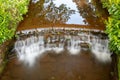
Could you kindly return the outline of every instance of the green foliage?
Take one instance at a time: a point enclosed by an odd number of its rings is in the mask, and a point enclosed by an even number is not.
[[[14,35],[17,25],[22,19],[23,21],[23,19],[22,15],[26,13],[28,9],[28,5],[30,0],[0,0],[0,44],[4,42],[6,40],[11,39]]]
[[[110,15],[110,17],[109,17],[107,22],[106,20],[106,27],[107,25],[106,29],[106,33],[107,33],[110,40],[110,44],[109,42],[110,46],[109,44],[110,49],[118,55],[118,72],[119,80],[120,80],[120,55],[119,57],[120,53],[120,0],[102,0],[103,2],[103,7],[106,7],[107,8]]]
[[[107,30],[106,28],[106,33],[108,33],[108,35],[110,42],[110,49],[116,53],[119,54],[120,52],[120,21],[113,18],[109,18],[107,22],[106,21],[107,28],[106,26]]]
[[[120,3],[120,0],[108,0],[110,4],[110,5],[115,4],[116,4]]]
[[[119,4],[120,2],[120,0],[101,0],[103,4],[104,7],[107,6],[105,7],[110,6],[114,4]]]
[[[117,19],[119,20],[120,18],[120,5],[113,4],[108,10],[110,15],[111,15],[112,18]]]
[[[106,33],[107,33],[110,40],[110,45],[109,45],[111,50],[115,52],[116,54],[120,54],[120,0],[103,0],[103,6],[107,8],[110,15],[110,17],[109,17],[107,22],[106,20]]]

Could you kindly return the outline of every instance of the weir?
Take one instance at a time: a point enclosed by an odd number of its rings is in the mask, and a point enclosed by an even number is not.
[[[17,55],[19,59],[20,60],[26,63],[27,63],[32,66],[33,64],[34,66],[35,61],[38,56],[42,56],[46,51],[55,51],[57,55],[58,54],[64,50],[66,50],[68,51],[70,55],[75,55],[80,54],[81,49],[84,50],[90,50],[95,56],[99,61],[106,62],[110,62],[111,60],[111,54],[108,48],[108,42],[109,44],[108,38],[103,35],[102,33],[97,33],[97,31],[95,36],[92,32],[91,30],[87,31],[76,29],[77,30],[71,29],[50,29],[42,30],[42,29],[38,31],[33,32],[35,31],[25,33],[25,31],[24,30],[22,35],[21,37],[21,34],[17,34],[19,35],[19,37],[15,43],[15,49],[17,53]],[[30,33],[32,34],[27,34]],[[28,36],[31,35],[33,36]]]

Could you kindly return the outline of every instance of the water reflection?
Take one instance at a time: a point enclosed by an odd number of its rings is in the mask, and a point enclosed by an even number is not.
[[[84,24],[83,20],[85,20],[81,17],[83,16],[80,16],[80,12],[79,14],[78,9],[76,3],[71,0],[62,0],[64,1],[59,0],[55,0],[54,2],[56,5],[57,6],[62,5],[60,4],[64,4],[71,9],[73,9],[75,12],[75,14],[70,15],[70,17],[68,21],[65,23],[70,24],[82,24],[83,25]]]
[[[33,66],[36,61],[36,59],[38,56],[42,56],[46,51],[50,51],[49,52],[53,51],[57,54],[62,54],[62,51],[69,51],[67,52],[71,55],[77,55],[81,53],[81,50],[88,51],[88,54],[90,50],[91,51],[97,60],[101,62],[111,62],[111,54],[108,48],[108,42],[106,35],[105,37],[103,33],[89,31],[77,29],[38,29],[35,31],[30,32],[24,31],[20,33],[18,33],[19,37],[18,37],[16,42],[15,45],[15,49],[18,55],[19,60],[20,60],[31,66]]]
[[[58,24],[59,23],[60,24],[65,23],[70,19],[70,15],[74,14],[75,12],[75,10],[74,10],[69,7],[68,8],[66,4],[60,4],[59,6],[55,4],[57,3],[54,2],[54,0],[40,0],[39,3],[38,3],[34,6],[37,6],[34,8],[39,8],[37,9],[39,10],[34,12],[37,19],[38,17],[38,21],[39,19],[40,23],[44,24],[45,23],[49,24],[50,22],[50,24],[53,23]]]
[[[61,0],[63,1],[59,0],[45,0],[45,3],[43,5],[43,10],[42,8],[43,12],[42,10],[39,14],[43,15],[43,14],[47,15],[45,17],[46,20],[51,22],[54,23],[59,23],[63,22],[61,23],[74,24],[80,24],[84,25],[83,24],[95,26],[99,26],[99,24],[104,25],[101,19],[103,19],[107,16],[104,14],[103,15],[104,11],[105,10],[101,10],[99,5],[98,7],[97,4],[95,1],[91,0]],[[97,12],[100,10],[102,12]]]
[[[100,5],[99,1],[97,2],[93,0],[73,0],[76,2],[79,12],[83,19],[84,17],[84,20],[83,20],[85,24],[97,27],[104,26],[104,22],[103,22],[107,16],[108,15],[104,14],[105,10],[103,9],[101,9],[103,8],[97,5]]]
[[[52,23],[64,23],[68,21],[70,17],[70,15],[74,14],[75,12],[75,11],[68,7],[64,4],[60,4],[59,6],[55,6],[57,5],[52,1],[54,0],[48,0],[50,1],[46,1],[48,2],[44,4],[44,9],[42,13],[46,13],[45,18],[46,20]],[[57,0],[57,2],[58,2],[58,1]],[[46,4],[47,4],[47,5],[46,6]]]
[[[32,0],[30,5],[28,14],[25,17],[23,22],[21,22],[18,28],[21,30],[22,29],[26,29],[38,27],[49,27],[54,26],[54,27],[58,26],[62,26],[62,27],[66,24],[65,28],[67,25],[68,27],[72,25],[77,25],[75,26],[80,27],[85,26],[83,27],[89,26],[91,28],[99,28],[104,29],[104,27],[105,27],[103,22],[105,19],[107,15],[106,16],[105,10],[102,9],[102,5],[101,7],[98,0],[67,0]]]

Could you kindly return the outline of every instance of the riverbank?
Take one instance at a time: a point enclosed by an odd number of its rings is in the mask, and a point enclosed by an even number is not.
[[[11,40],[7,41],[0,45],[0,77],[2,73],[8,60],[8,56],[7,58],[8,54],[10,54],[10,50],[11,50],[13,46],[13,42],[14,41]]]
[[[120,56],[118,56],[118,71],[119,75],[117,76],[119,76],[119,80],[120,80]]]
[[[114,52],[115,55],[116,53],[117,57],[117,61],[116,59],[117,66],[115,66],[113,67],[118,69],[116,69],[118,73],[117,75],[119,78],[119,79],[114,79],[116,80],[120,80],[120,38],[119,34],[120,36],[120,12],[119,14],[120,10],[120,0],[108,0],[104,1],[106,0],[101,0],[103,4],[103,7],[107,9],[109,13],[110,16],[109,17],[107,21],[106,22],[106,32],[108,35],[110,42],[109,46],[110,50]]]

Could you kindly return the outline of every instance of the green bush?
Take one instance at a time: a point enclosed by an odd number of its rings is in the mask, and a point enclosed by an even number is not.
[[[110,41],[110,46],[109,44],[110,49],[116,53],[116,54],[120,54],[120,21],[115,19],[116,18],[112,18],[110,17],[106,23],[106,29],[107,27],[106,32],[107,33]]]
[[[110,15],[110,17],[109,17],[107,22],[106,20],[106,32],[108,35],[110,42],[110,44],[109,45],[111,50],[117,54],[120,54],[120,0],[103,0],[103,6],[107,8]]]
[[[0,0],[0,44],[1,44],[5,41],[12,38],[13,37],[17,27],[17,25],[22,19],[23,21],[23,19],[22,15],[26,14],[26,13],[28,10],[28,5],[30,0]]]
[[[107,8],[110,15],[110,16],[106,22],[106,32],[108,35],[110,41],[109,46],[111,50],[111,51],[115,52],[118,56],[118,72],[119,80],[120,80],[120,55],[119,57],[120,53],[120,0],[102,0],[103,2],[103,7],[106,7]]]

